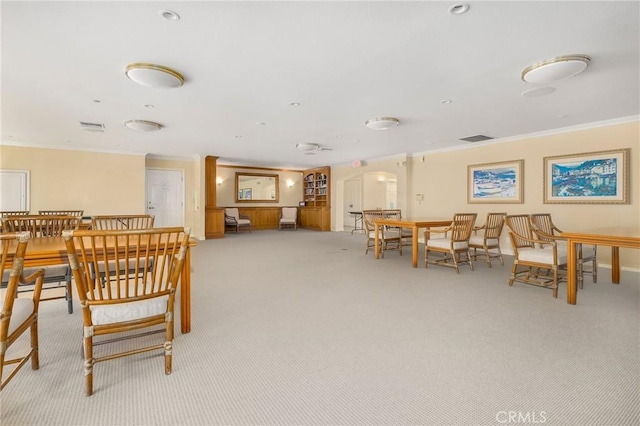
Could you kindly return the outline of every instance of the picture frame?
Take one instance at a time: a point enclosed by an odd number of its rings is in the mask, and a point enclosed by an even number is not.
[[[252,198],[252,190],[251,188],[247,188],[245,189],[244,190],[244,200],[251,200]]]
[[[500,162],[469,165],[467,168],[467,185],[468,203],[524,203],[524,159],[517,160]]]
[[[243,199],[244,189],[238,189],[238,199],[241,200]]]
[[[630,173],[629,166],[630,148],[547,157],[543,157],[544,167],[544,204],[629,204],[629,179]]]

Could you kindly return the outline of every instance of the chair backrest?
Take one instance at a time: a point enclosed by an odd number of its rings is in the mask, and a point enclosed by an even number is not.
[[[531,227],[529,215],[507,215],[505,218],[505,223],[509,230],[509,234],[512,245],[514,249],[527,248],[534,248],[535,246],[534,242],[525,240],[525,238],[531,240],[533,239],[533,231]]]
[[[32,237],[48,237],[61,236],[63,231],[68,230],[78,229],[81,222],[81,218],[76,216],[31,215],[24,216],[11,216],[2,218],[3,230],[10,232],[30,232]]]
[[[84,213],[84,210],[39,210],[39,215],[45,215],[66,216],[75,216],[82,217]]]
[[[153,228],[155,219],[154,215],[142,214],[144,215],[109,215],[93,216],[91,220],[91,229],[96,230],[106,230],[129,229],[142,229]]]
[[[63,235],[69,256],[69,261],[83,307],[94,305],[132,302],[162,296],[174,297],[189,240],[190,229],[181,227],[153,228],[135,230],[85,230],[65,231]],[[105,270],[104,276],[108,277],[107,283],[103,283],[101,275],[93,271]],[[127,265],[135,265],[135,270],[143,273],[129,273],[130,269]],[[85,311],[85,325],[92,315]]]
[[[283,206],[281,216],[282,214],[282,219],[292,220],[296,220],[297,218],[297,208],[293,207],[284,207]]]
[[[30,211],[0,211],[0,218],[11,216],[20,216],[29,215],[30,213]]]
[[[456,242],[468,241],[470,237],[477,217],[477,213],[455,213],[451,226],[451,241]]]
[[[485,225],[484,234],[485,239],[496,239],[500,238],[504,225],[504,221],[507,214],[505,213],[488,213]]]
[[[530,219],[533,230],[539,239],[543,241],[551,241],[556,240],[552,237],[556,236],[561,232],[553,223],[551,218],[551,214],[547,213],[539,213],[537,214],[531,214]]]
[[[239,212],[238,208],[225,208],[225,215],[229,216],[233,218],[237,221],[239,218]]]
[[[362,210],[363,218],[363,222],[366,232],[373,232],[375,229],[375,220],[381,219],[385,219],[386,217],[383,210]]]

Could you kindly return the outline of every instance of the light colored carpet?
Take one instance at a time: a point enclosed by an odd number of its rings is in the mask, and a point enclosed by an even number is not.
[[[402,255],[389,251],[381,261],[364,254],[365,238],[362,234],[297,231],[264,231],[201,242],[193,251],[192,300],[192,333],[175,337],[172,375],[164,376],[162,355],[141,355],[95,365],[95,395],[85,398],[81,353],[81,311],[76,302],[74,315],[67,315],[64,301],[45,302],[40,306],[41,368],[35,372],[26,366],[1,394],[1,425],[90,424],[117,425],[460,425],[534,423],[550,425],[640,425],[640,273],[623,272],[621,285],[610,284],[610,270],[601,268],[598,285],[588,277],[575,307],[566,304],[564,286],[555,300],[550,290],[519,284],[507,286],[511,259],[507,257],[505,267],[477,263],[475,272],[464,266],[458,276],[452,269],[435,266],[412,269],[410,247]]]

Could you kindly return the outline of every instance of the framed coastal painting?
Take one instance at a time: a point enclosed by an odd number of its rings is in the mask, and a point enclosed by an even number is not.
[[[524,160],[515,160],[513,161],[468,165],[467,182],[468,203],[524,203],[523,178]]]
[[[544,158],[544,203],[551,204],[555,203],[576,204],[629,204],[629,163],[630,149],[625,149],[556,156]]]

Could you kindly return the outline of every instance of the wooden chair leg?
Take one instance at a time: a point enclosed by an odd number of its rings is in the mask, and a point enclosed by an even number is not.
[[[84,371],[86,386],[86,395],[91,396],[93,392],[93,367],[95,362],[93,357],[93,353],[92,336],[84,337]]]
[[[37,320],[31,325],[30,329],[31,347],[33,352],[31,358],[32,369],[35,370],[39,369],[39,358],[38,335],[38,327]]]

